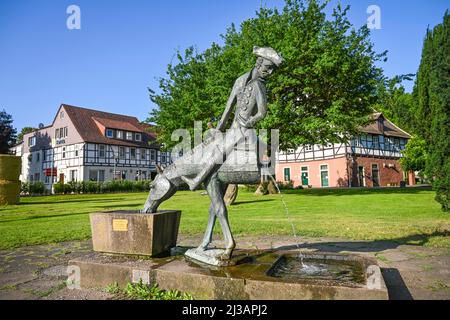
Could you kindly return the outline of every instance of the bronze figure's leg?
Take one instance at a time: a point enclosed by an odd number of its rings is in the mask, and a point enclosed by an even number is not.
[[[212,241],[212,239],[213,231],[216,219],[215,209],[213,204],[211,203],[209,211],[209,217],[208,224],[206,229],[201,247],[202,250],[206,250],[208,246]]]
[[[232,235],[229,224],[227,208],[223,199],[224,191],[224,186],[219,180],[215,172],[207,182],[207,190],[209,195],[211,199],[211,208],[214,212],[220,223],[226,246],[225,251],[221,259],[226,260],[230,259],[233,251],[235,247],[235,242]]]

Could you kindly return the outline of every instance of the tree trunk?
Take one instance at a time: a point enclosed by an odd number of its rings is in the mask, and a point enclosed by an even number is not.
[[[237,197],[238,193],[238,185],[234,184],[229,184],[231,185],[228,185],[224,198],[225,204],[228,206],[233,205]]]

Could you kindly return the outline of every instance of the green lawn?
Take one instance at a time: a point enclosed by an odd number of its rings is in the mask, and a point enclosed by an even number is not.
[[[360,240],[393,240],[403,243],[413,243],[429,246],[450,248],[450,215],[441,212],[439,206],[433,199],[434,195],[433,191],[418,189],[395,189],[361,190],[351,189],[331,190],[302,190],[286,192],[283,196],[289,209],[290,215],[286,215],[280,195],[255,196],[251,193],[240,190],[236,205],[232,206],[229,210],[232,229],[236,235],[291,235],[292,231],[289,220],[293,221],[299,235],[314,236],[339,237]],[[90,230],[88,213],[97,211],[141,208],[146,198],[144,193],[125,194],[79,195],[22,198],[20,205],[0,207],[0,249],[47,243],[90,238]],[[185,234],[202,234],[207,221],[207,213],[209,198],[198,192],[179,192],[171,199],[162,205],[161,209],[179,209],[183,210],[180,231]]]

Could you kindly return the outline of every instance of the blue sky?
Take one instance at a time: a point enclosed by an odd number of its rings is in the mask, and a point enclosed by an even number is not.
[[[40,123],[50,124],[60,103],[72,104],[117,113],[129,114],[144,120],[153,106],[148,97],[147,87],[157,89],[157,78],[165,75],[165,69],[176,51],[195,44],[201,50],[207,48],[213,41],[220,42],[220,36],[232,22],[238,24],[244,20],[254,16],[261,3],[269,7],[282,7],[284,2],[280,0],[173,0],[160,1],[152,0],[114,0],[35,0],[1,0],[0,5],[0,106],[13,116],[15,126],[19,129],[25,126],[36,126]],[[382,29],[372,31],[372,39],[378,52],[388,50],[389,61],[382,64],[387,76],[416,72],[420,61],[422,43],[426,28],[440,23],[446,9],[450,7],[448,0],[342,0],[341,4],[351,4],[350,19],[356,26],[364,25],[368,16],[366,10],[369,5],[374,4],[380,6]],[[69,30],[66,26],[66,7],[76,3],[81,9],[81,30]],[[411,91],[412,82],[406,88]],[[333,0],[330,7],[338,2]]]

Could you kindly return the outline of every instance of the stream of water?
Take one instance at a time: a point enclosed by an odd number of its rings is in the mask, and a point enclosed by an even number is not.
[[[273,182],[280,196],[284,209],[286,215],[289,222],[291,226],[293,235],[296,243],[297,249],[300,251],[300,241],[299,237],[298,237],[296,228],[289,211],[288,207],[281,191],[278,184],[272,175],[268,175]],[[308,264],[304,263],[304,255],[300,252],[299,251],[299,256],[301,264],[301,271],[304,273],[312,276],[321,274],[328,269],[322,264],[314,264],[316,263]]]

